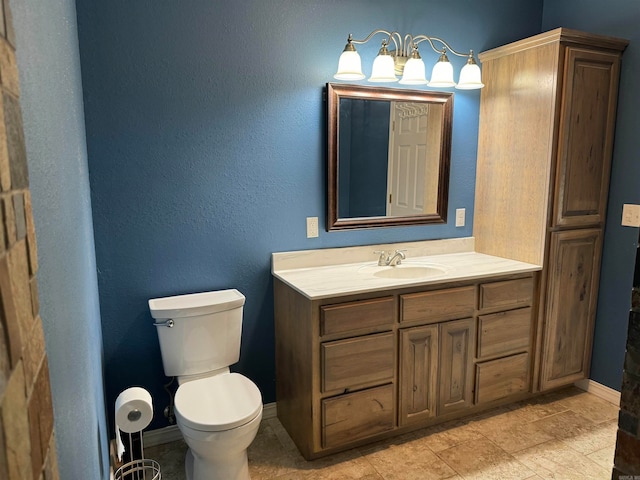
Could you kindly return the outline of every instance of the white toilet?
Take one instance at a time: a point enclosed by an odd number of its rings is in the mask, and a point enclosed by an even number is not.
[[[177,424],[189,448],[185,462],[187,480],[249,480],[247,457],[247,449],[256,436],[262,416],[262,399],[260,391],[252,381],[237,373],[230,373],[229,366],[239,361],[244,296],[235,289],[153,299],[149,300],[149,307],[157,328],[165,375],[178,377],[179,384],[174,403]]]

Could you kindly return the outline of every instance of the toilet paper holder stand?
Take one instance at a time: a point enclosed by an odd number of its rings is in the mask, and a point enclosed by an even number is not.
[[[122,455],[126,450],[121,434],[125,432],[128,436],[128,461],[118,467],[114,476],[114,480],[161,480],[162,476],[159,463],[154,460],[144,457],[143,430],[151,421],[153,408],[150,393],[140,387],[134,387],[121,392],[116,401],[116,447],[118,460],[122,459]],[[134,435],[139,435],[139,458],[134,458],[138,456],[138,451],[134,451]],[[119,426],[126,424],[127,428],[123,429]],[[126,417],[119,415],[119,413],[126,413]]]
[[[140,459],[132,459],[119,467],[115,474],[114,480],[161,480],[162,477],[160,467],[157,461],[150,459],[144,457],[144,451],[142,430],[140,433]],[[137,410],[133,410],[128,413],[129,420],[135,421],[140,418],[141,412]],[[131,458],[133,456],[133,433],[128,433],[128,446]]]

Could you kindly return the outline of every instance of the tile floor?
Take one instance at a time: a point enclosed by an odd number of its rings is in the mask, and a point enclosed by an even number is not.
[[[280,423],[276,418],[264,420],[257,436],[248,451],[251,480],[340,479],[382,480],[472,479],[490,480],[525,479],[611,479],[618,414],[616,406],[582,390],[572,387],[530,400],[499,408],[468,418],[428,428],[310,462],[305,461]],[[185,444],[180,441],[145,449],[145,456],[160,462],[163,480],[184,480]]]

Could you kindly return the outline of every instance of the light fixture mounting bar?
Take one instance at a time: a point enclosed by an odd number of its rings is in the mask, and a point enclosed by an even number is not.
[[[390,45],[393,41],[396,55],[406,57],[410,56],[414,45],[416,46],[422,42],[427,41],[433,50],[437,53],[444,53],[445,49],[457,56],[462,57],[473,56],[473,50],[470,50],[469,53],[462,53],[454,49],[445,41],[438,37],[433,37],[422,34],[416,35],[407,34],[403,37],[396,31],[389,31],[382,29],[376,29],[363,39],[353,39],[352,33],[348,35],[348,43],[355,44],[364,44],[370,41],[376,35],[381,33],[387,36],[386,40],[383,45]],[[437,48],[434,42],[440,43],[443,48]]]
[[[412,38],[412,42],[416,45],[424,41],[428,42],[433,50],[438,53],[445,53],[445,50],[450,52],[457,56],[462,57],[468,57],[473,55],[473,50],[470,50],[469,53],[462,53],[455,50],[445,41],[437,37],[431,37],[424,35],[418,35]],[[442,44],[443,48],[439,49],[434,45],[434,41]]]
[[[397,52],[399,48],[404,50],[402,38],[397,31],[390,32],[382,29],[378,29],[371,32],[365,39],[359,40],[353,39],[352,34],[349,34],[348,39],[348,43],[364,44],[371,40],[376,34],[381,33],[385,34],[388,38],[384,44],[389,46],[392,40],[394,44]]]

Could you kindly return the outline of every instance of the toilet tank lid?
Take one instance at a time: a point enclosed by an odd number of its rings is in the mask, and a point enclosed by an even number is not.
[[[235,289],[223,290],[150,299],[148,302],[152,317],[158,319],[188,317],[201,315],[229,310],[243,306],[245,301],[244,295]]]

